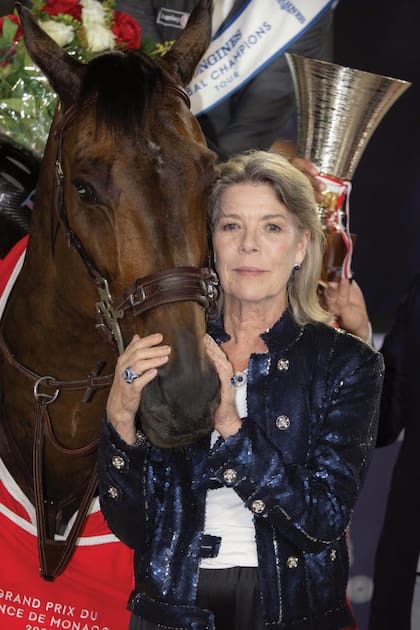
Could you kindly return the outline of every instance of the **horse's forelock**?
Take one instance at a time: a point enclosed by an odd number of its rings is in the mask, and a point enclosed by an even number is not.
[[[118,52],[101,55],[93,59],[88,66],[87,72],[82,85],[78,104],[82,107],[94,95],[96,100],[96,120],[98,125],[104,125],[116,134],[121,133],[128,135],[134,135],[140,131],[148,114],[152,111],[152,100],[155,96],[159,97],[163,92],[166,79],[161,69],[154,60],[140,53],[126,52]]]

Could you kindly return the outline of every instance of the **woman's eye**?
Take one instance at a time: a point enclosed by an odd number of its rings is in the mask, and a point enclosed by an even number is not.
[[[281,227],[279,225],[273,224],[268,224],[267,226],[267,230],[271,232],[279,232],[281,231]]]
[[[76,182],[75,186],[78,195],[81,200],[86,203],[92,203],[90,204],[98,203],[98,199],[94,190],[91,186],[83,182]]]
[[[234,223],[227,223],[222,225],[222,230],[225,231],[230,231],[234,230],[238,228],[238,224]]]

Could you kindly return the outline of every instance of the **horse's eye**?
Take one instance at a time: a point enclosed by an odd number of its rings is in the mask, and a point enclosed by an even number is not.
[[[89,184],[79,181],[75,183],[76,190],[79,197],[83,202],[92,204],[98,202],[96,194],[93,188]]]

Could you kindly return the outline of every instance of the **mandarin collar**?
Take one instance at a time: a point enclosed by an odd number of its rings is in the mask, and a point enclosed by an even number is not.
[[[269,352],[276,351],[280,348],[285,350],[294,345],[304,332],[304,327],[297,324],[294,319],[289,309],[286,309],[281,316],[272,327],[268,329],[260,335],[263,340],[266,344]],[[223,316],[208,323],[208,332],[215,340],[218,344],[230,341],[230,336],[225,330]]]

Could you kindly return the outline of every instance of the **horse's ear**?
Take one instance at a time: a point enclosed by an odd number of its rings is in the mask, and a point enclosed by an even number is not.
[[[182,32],[169,52],[164,55],[163,59],[170,64],[177,73],[182,85],[186,86],[191,80],[196,67],[201,58],[207,49],[211,40],[211,20],[212,0],[199,0],[192,12],[185,28]]]
[[[30,11],[19,4],[15,4],[22,28],[25,45],[30,56],[46,76],[53,89],[57,92],[65,107],[70,106],[75,100],[79,93],[81,80],[86,68],[85,64],[78,61],[63,50],[37,23]]]

